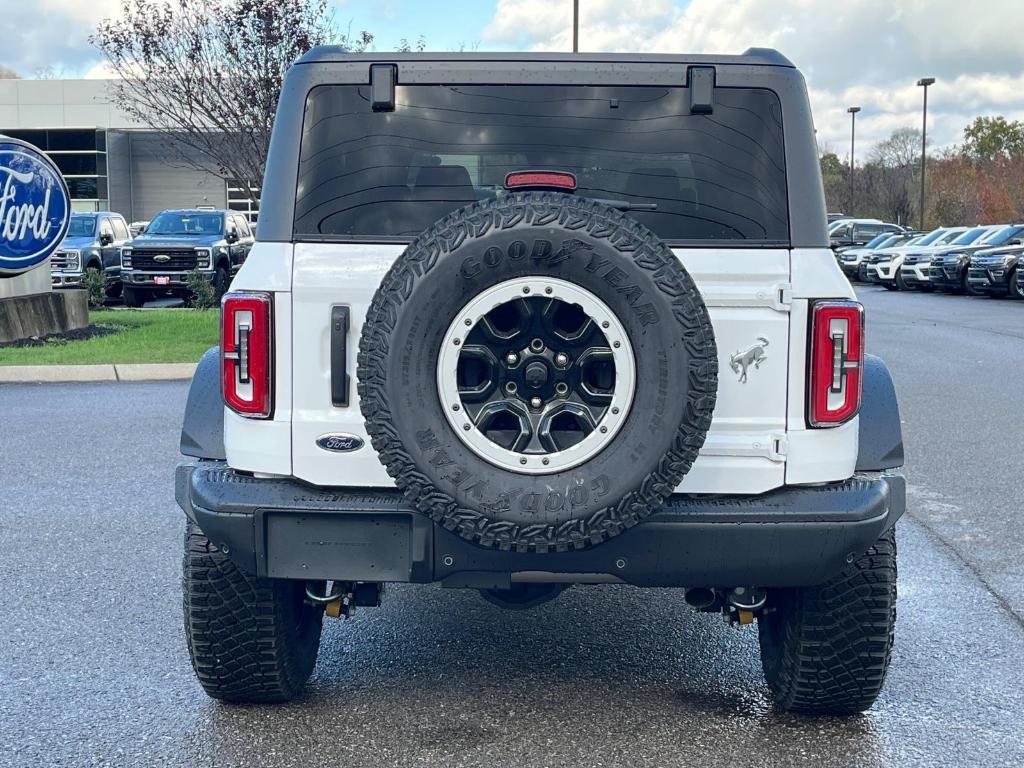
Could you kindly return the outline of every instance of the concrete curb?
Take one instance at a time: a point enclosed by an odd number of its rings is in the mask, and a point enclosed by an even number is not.
[[[78,365],[0,366],[0,383],[46,383],[69,382],[124,382],[191,379],[197,366],[193,363],[171,363],[169,364],[124,364]]]

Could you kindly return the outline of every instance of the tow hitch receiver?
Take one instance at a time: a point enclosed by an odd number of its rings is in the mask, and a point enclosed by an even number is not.
[[[324,584],[324,594],[320,595],[316,592],[323,582],[309,582],[306,587],[306,599],[313,604],[323,606],[326,615],[333,618],[350,618],[357,607],[380,607],[385,584],[379,583],[330,581]]]

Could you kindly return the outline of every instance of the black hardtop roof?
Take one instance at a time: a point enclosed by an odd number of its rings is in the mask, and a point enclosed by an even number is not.
[[[353,53],[335,45],[312,48],[287,72],[279,101],[265,173],[257,237],[261,242],[297,242],[294,230],[298,170],[308,96],[320,86],[369,86],[372,64],[396,64],[397,84],[404,86],[519,84],[534,83],[567,86],[619,86],[690,87],[690,68],[697,67],[715,68],[712,89],[748,88],[769,90],[777,96],[782,112],[777,116],[783,127],[790,237],[789,248],[829,248],[824,197],[812,118],[804,78],[790,61],[774,49],[752,48],[740,55],[619,53],[585,53],[491,52]]]
[[[765,48],[750,48],[741,55],[716,54],[599,53],[499,52],[417,52],[401,53],[395,52],[353,53],[341,46],[318,46],[305,53],[296,64],[356,62],[450,61],[481,61],[557,62],[576,63],[586,62],[616,64],[639,63],[708,64],[794,67],[793,63],[775,49]]]

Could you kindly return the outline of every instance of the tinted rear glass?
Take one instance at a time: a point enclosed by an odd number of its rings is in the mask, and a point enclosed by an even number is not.
[[[578,180],[577,196],[657,204],[657,210],[629,212],[669,242],[749,240],[764,244],[785,244],[789,238],[783,134],[779,101],[773,91],[717,88],[713,115],[690,115],[688,90],[680,87],[495,86],[397,86],[395,112],[372,112],[367,85],[315,87],[307,99],[301,146],[294,234],[343,240],[410,239],[455,208],[506,194],[503,185],[507,173],[524,170],[571,171]]]

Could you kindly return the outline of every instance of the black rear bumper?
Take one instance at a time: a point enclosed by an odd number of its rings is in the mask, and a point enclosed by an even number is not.
[[[446,586],[507,587],[513,582],[621,582],[644,586],[801,586],[825,582],[872,545],[905,511],[905,482],[899,474],[859,476],[844,482],[812,487],[787,487],[757,496],[693,497],[678,495],[640,524],[604,544],[586,550],[535,554],[484,549],[460,538],[410,508],[398,490],[323,489],[286,479],[258,479],[236,473],[220,461],[179,463],[176,474],[176,497],[186,514],[245,571],[274,578],[393,582],[443,582]]]

